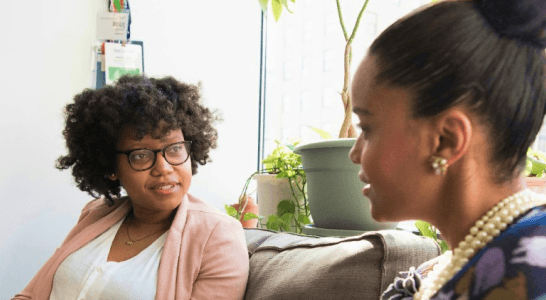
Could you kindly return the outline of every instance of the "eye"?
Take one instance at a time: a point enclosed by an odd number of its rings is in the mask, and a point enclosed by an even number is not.
[[[137,161],[145,161],[150,159],[150,155],[148,152],[142,151],[136,151],[131,154],[131,160],[136,162]]]
[[[365,140],[369,134],[370,130],[369,126],[360,124],[358,126],[361,130],[362,131],[361,134],[362,135]]]
[[[181,144],[176,144],[178,145],[174,145],[170,147],[169,147],[168,151],[169,153],[176,154],[183,151],[184,146]]]

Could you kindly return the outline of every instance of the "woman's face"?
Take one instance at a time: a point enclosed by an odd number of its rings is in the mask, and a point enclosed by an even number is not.
[[[160,152],[156,154],[156,161],[152,168],[144,171],[137,171],[132,168],[126,155],[120,153],[117,158],[117,171],[115,175],[115,179],[119,179],[123,187],[131,199],[134,207],[140,209],[150,211],[162,211],[175,209],[180,203],[182,198],[187,192],[190,186],[192,177],[191,158],[180,165],[172,165],[168,163]],[[184,137],[180,129],[170,131],[166,136],[160,139],[156,139],[149,133],[140,140],[135,139],[130,128],[123,131],[117,150],[124,151],[141,148],[145,148],[153,150],[162,149],[171,144],[184,141]]]
[[[360,65],[354,77],[351,90],[353,103],[353,110],[358,117],[362,132],[359,136],[349,155],[352,162],[361,166],[359,178],[367,184],[361,192],[370,199],[372,216],[376,221],[397,221],[413,219],[420,215],[427,202],[425,177],[432,171],[427,163],[428,157],[425,135],[427,125],[426,121],[411,118],[410,107],[410,94],[408,90],[395,88],[385,85],[375,85],[374,78],[377,73],[375,57],[369,55]]]

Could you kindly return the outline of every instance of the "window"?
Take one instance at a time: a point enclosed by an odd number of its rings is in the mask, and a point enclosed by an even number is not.
[[[283,110],[282,109],[283,114],[290,114],[295,113],[294,105],[293,104],[293,100],[291,96],[292,95],[284,95],[282,104]]]
[[[312,95],[310,91],[303,91],[301,95],[301,111],[303,112],[307,112],[311,111],[315,103],[314,99],[312,99]]]
[[[325,34],[328,35],[339,33],[341,30],[339,23],[337,14],[334,12],[330,12],[332,13],[328,13],[325,17]]]
[[[275,146],[274,140],[288,141],[297,138],[303,142],[321,139],[310,127],[319,128],[325,130],[335,137],[339,134],[339,128],[343,122],[344,112],[339,93],[343,85],[343,62],[345,43],[338,17],[337,7],[335,1],[304,0],[296,1],[293,14],[283,12],[283,17],[278,23],[272,18],[267,18],[267,38],[266,44],[267,59],[265,88],[266,94],[264,152],[266,156]],[[360,26],[353,42],[353,56],[351,74],[355,71],[370,43],[382,30],[404,15],[422,5],[422,0],[387,0],[370,3],[361,19]],[[363,1],[340,0],[345,25],[349,35],[363,4]]]
[[[302,77],[308,77],[310,74],[311,66],[312,68],[311,57],[309,56],[305,56],[302,60]]]
[[[395,6],[400,6],[401,4],[401,0],[390,0],[390,3]]]
[[[293,62],[291,61],[287,61],[283,63],[283,77],[285,81],[290,81],[293,77],[293,73],[294,71],[293,66]]]
[[[334,68],[334,51],[330,49],[325,51],[324,52],[323,67],[323,71],[328,72],[328,71],[332,71]]]
[[[314,25],[312,21],[307,21],[304,23],[303,30],[303,42],[310,42],[313,38],[313,27]]]
[[[290,48],[294,46],[294,39],[295,41],[294,33],[294,29],[291,27],[289,27],[284,30],[284,45],[286,48]]]
[[[377,36],[377,13],[373,12],[366,12],[361,21],[364,24],[360,25],[362,26],[361,30],[367,35],[373,37]]]
[[[325,108],[330,108],[333,106],[334,102],[334,98],[335,98],[337,93],[336,93],[334,88],[331,86],[327,86],[323,88],[322,97],[322,107]]]

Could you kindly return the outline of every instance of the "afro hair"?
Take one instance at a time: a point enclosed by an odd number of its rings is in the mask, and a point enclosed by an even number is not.
[[[66,105],[64,112],[66,124],[63,134],[69,154],[58,157],[56,167],[61,170],[72,168],[72,174],[79,189],[88,193],[93,197],[103,196],[107,204],[113,204],[113,196],[120,197],[121,189],[119,180],[113,181],[107,177],[115,172],[117,147],[123,130],[130,127],[137,139],[142,139],[146,134],[155,132],[160,128],[160,135],[165,136],[172,130],[181,129],[186,141],[192,142],[190,151],[192,174],[197,174],[198,164],[204,165],[209,161],[209,150],[216,148],[217,132],[213,125],[220,120],[216,112],[208,109],[201,104],[200,86],[182,83],[171,77],[157,79],[136,75],[125,75],[118,79],[115,85],[108,85],[96,90],[87,89],[74,97],[74,102]]]

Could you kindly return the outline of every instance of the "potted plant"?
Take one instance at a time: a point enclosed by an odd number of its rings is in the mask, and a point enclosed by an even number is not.
[[[301,233],[303,226],[311,223],[311,219],[306,190],[306,175],[303,171],[301,163],[301,156],[293,152],[294,147],[299,143],[288,144],[284,145],[277,141],[277,146],[268,157],[263,160],[264,169],[255,172],[247,179],[240,196],[240,203],[248,198],[248,188],[252,180],[257,180],[257,185],[258,201],[257,212],[247,213],[244,212],[244,205],[238,205],[235,209],[239,208],[238,210],[230,209],[226,204],[226,212],[236,218],[240,217],[242,221],[252,221],[259,222],[260,226],[279,231],[289,231]],[[265,219],[266,224],[261,223]]]
[[[258,219],[251,217],[258,215],[258,207],[255,203],[254,199],[249,196],[240,198],[238,203],[230,205],[231,206],[226,205],[224,206],[227,213],[231,216],[240,221],[244,229],[245,228],[256,228],[257,226]]]
[[[352,120],[352,103],[349,91],[351,62],[352,58],[352,43],[369,0],[364,1],[363,5],[357,17],[354,27],[349,35],[344,23],[339,0],[336,0],[337,9],[340,25],[345,38],[344,65],[344,82],[340,93],[344,111],[344,119],[339,132],[338,139],[334,139],[304,144],[297,146],[294,151],[302,156],[302,161],[308,182],[309,204],[315,227],[325,229],[364,230],[374,230],[395,228],[397,223],[379,223],[372,219],[369,210],[369,202],[361,195],[360,191],[363,185],[359,180],[357,175],[359,168],[349,160],[348,153],[356,140],[356,133]],[[271,5],[273,15],[278,21],[284,7],[288,9],[288,1],[272,0]],[[267,11],[268,0],[259,0],[263,10]]]

